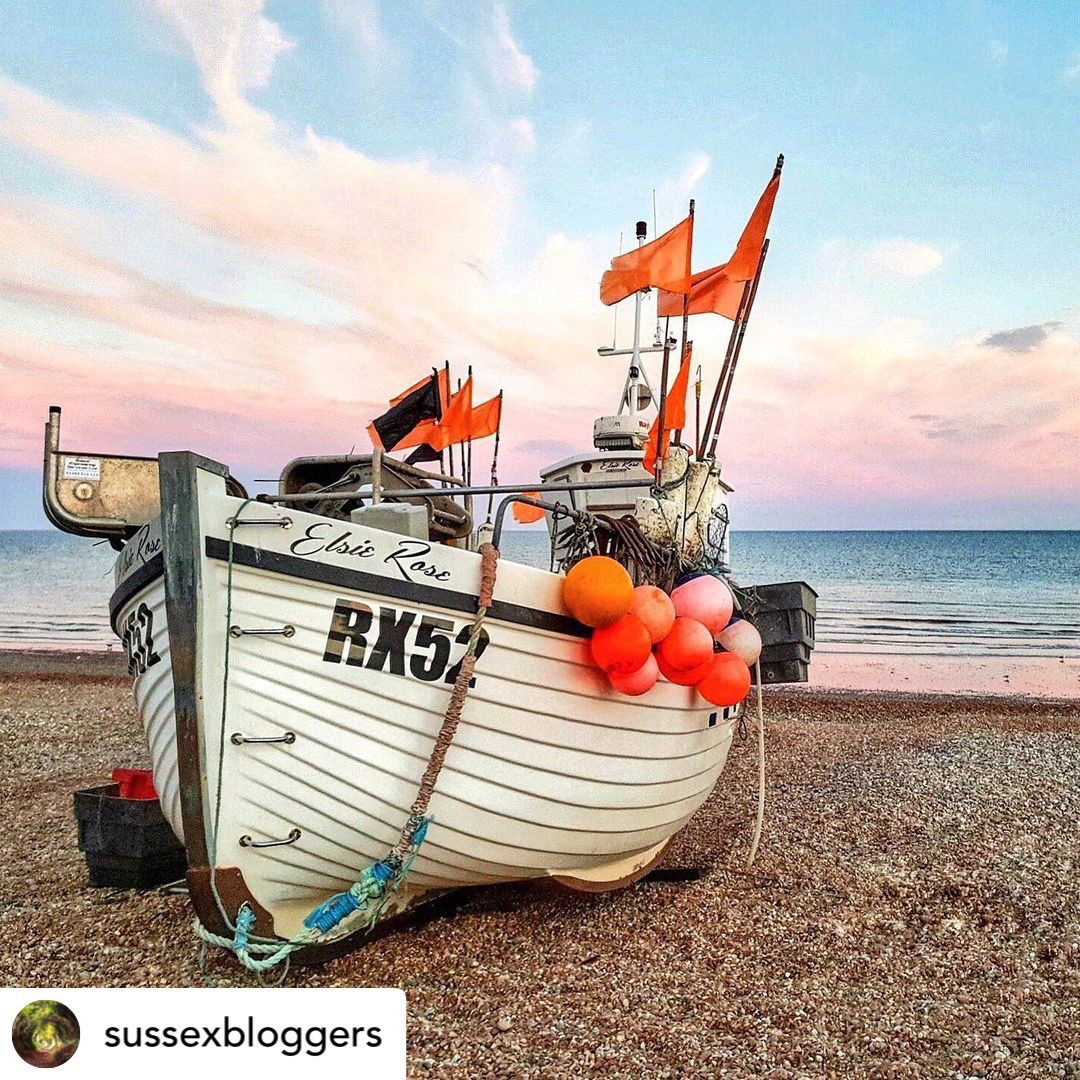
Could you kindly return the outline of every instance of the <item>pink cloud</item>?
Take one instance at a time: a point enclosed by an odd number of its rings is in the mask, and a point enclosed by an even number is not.
[[[0,370],[7,405],[0,426],[0,465],[36,468],[46,405],[65,404],[67,434],[86,449],[150,453],[186,445],[268,477],[293,455],[364,447],[364,425],[389,396],[444,359],[476,365],[481,395],[505,387],[507,401],[501,477],[527,480],[569,446],[588,446],[594,416],[613,409],[622,374],[612,361],[595,358],[594,345],[610,338],[611,314],[596,302],[597,279],[609,250],[592,239],[553,234],[519,264],[510,257],[503,239],[513,227],[518,195],[514,176],[499,167],[453,170],[420,162],[380,161],[310,131],[291,137],[247,105],[242,90],[266,77],[285,40],[266,26],[258,0],[235,0],[226,30],[244,46],[228,64],[203,23],[180,23],[218,109],[221,127],[183,137],[134,117],[67,108],[16,83],[0,78],[0,137],[161,215],[237,246],[279,279],[325,295],[354,317],[336,323],[310,322],[210,299],[130,268],[81,239],[78,219],[56,227],[57,207],[0,203],[0,298],[27,316],[16,326],[0,324]],[[847,504],[887,497],[917,503],[945,492],[991,501],[1004,490],[1024,490],[1051,499],[1074,500],[1080,448],[1080,341],[1056,323],[1020,355],[977,338],[928,346],[921,327],[893,322],[863,334],[807,335],[754,318],[719,450],[740,499]],[[729,324],[707,319],[694,327],[698,357],[714,378]],[[893,249],[906,273],[926,272],[937,252]],[[78,344],[53,332],[56,318],[81,327]],[[202,7],[161,0],[182,15]],[[528,69],[515,60],[523,92]]]

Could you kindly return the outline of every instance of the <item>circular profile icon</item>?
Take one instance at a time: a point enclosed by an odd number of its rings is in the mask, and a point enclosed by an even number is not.
[[[30,1065],[40,1068],[53,1068],[63,1064],[73,1056],[79,1046],[80,1028],[74,1013],[66,1006],[56,1000],[38,1000],[27,1005],[16,1015],[12,1027],[12,1043],[19,1056]]]

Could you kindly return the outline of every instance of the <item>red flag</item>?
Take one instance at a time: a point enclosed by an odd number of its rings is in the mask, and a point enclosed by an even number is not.
[[[502,393],[473,408],[471,417],[469,438],[478,439],[494,435],[500,426],[501,419]]]
[[[611,305],[646,287],[656,287],[683,294],[690,288],[693,217],[689,216],[656,240],[610,260],[612,268],[603,274],[600,289],[600,298],[605,305]]]
[[[743,291],[742,284],[754,278],[758,267],[780,181],[780,173],[776,171],[757,203],[730,259],[725,263],[693,275],[690,284],[688,314],[716,313],[733,320],[737,315]],[[660,290],[658,297],[657,317],[683,315],[685,290]]]
[[[692,353],[692,342],[686,350],[682,365],[667,395],[664,409],[665,419],[664,428],[666,444],[670,432],[684,428],[686,420],[686,401]],[[659,414],[651,427],[642,464],[646,471],[650,473],[654,471],[657,457],[660,419]],[[662,456],[666,457],[666,445]]]

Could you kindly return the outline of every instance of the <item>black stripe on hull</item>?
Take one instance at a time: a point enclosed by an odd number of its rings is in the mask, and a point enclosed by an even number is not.
[[[477,596],[469,594],[325,563],[316,562],[295,556],[233,543],[233,564],[325,584],[474,615],[477,607]],[[592,632],[571,617],[498,600],[494,600],[489,612],[489,619],[586,639]],[[229,542],[213,537],[207,537],[205,543],[207,557],[226,562],[229,556]]]
[[[110,624],[118,635],[117,621],[119,612],[129,599],[141,591],[164,572],[164,561],[162,553],[158,553],[126,578],[116,590],[109,601]]]

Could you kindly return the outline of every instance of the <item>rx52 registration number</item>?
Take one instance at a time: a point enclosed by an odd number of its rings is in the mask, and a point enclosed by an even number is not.
[[[471,624],[460,625],[448,618],[402,611],[383,605],[377,611],[365,603],[338,599],[335,606],[322,660],[413,677],[427,682],[453,684],[458,676],[471,631]],[[487,630],[481,630],[476,651],[478,659],[489,645]]]

